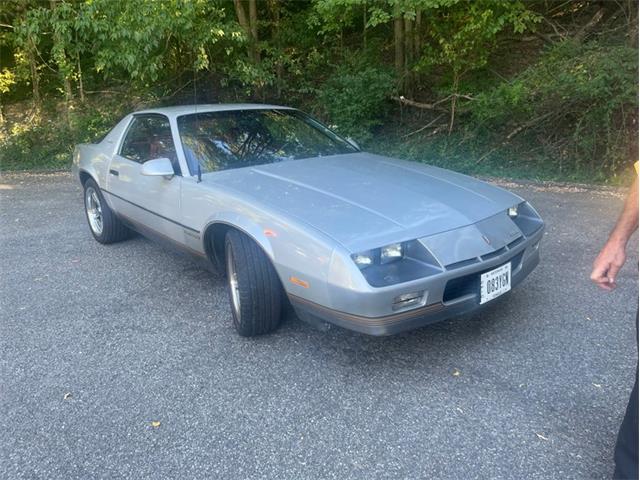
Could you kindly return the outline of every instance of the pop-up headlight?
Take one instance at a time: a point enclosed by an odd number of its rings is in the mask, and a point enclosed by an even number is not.
[[[360,269],[366,268],[374,263],[374,251],[367,251],[356,254],[352,255],[353,260]]]
[[[541,218],[532,206],[527,202],[523,202],[518,205],[509,209],[508,212],[511,219],[520,229],[525,236],[529,236],[538,231],[544,224]],[[512,210],[515,210],[516,214],[512,216]]]
[[[402,259],[404,254],[403,243],[395,243],[376,249],[370,250],[352,255],[352,258],[361,270],[375,264],[380,264],[378,265],[387,264]]]
[[[380,251],[380,263],[383,264],[398,260],[403,257],[403,247],[401,243],[394,243],[381,248]]]
[[[441,267],[425,246],[417,240],[392,243],[383,247],[352,254],[351,257],[369,284],[375,287],[381,287],[409,281],[435,274],[442,271]],[[403,298],[399,301],[411,300]]]

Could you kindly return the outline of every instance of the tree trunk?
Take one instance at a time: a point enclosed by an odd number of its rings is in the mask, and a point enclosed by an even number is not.
[[[456,72],[454,72],[453,87],[453,92],[451,100],[450,119],[448,130],[448,135],[451,135],[453,129],[455,117],[455,113],[457,100],[458,95],[457,94],[459,79],[459,74]]]
[[[31,35],[29,34],[26,39],[26,44],[21,44],[18,50],[19,51],[23,49],[23,53],[26,55],[29,66],[32,91],[33,106],[37,113],[41,110],[41,100],[39,86],[39,75],[36,58],[36,46]],[[28,5],[26,2],[18,2],[16,5],[16,21],[20,18],[24,18]],[[15,27],[11,26],[12,30]]]
[[[422,39],[421,35],[422,13],[419,8],[417,9],[415,19],[413,31],[413,61],[417,62],[420,60],[422,52]],[[421,80],[419,72],[413,72],[412,79],[414,87],[420,85]]]
[[[254,63],[260,63],[260,52],[258,46],[258,26],[257,9],[256,0],[249,0],[249,18],[251,37]]]
[[[84,104],[85,99],[83,83],[82,72],[81,68],[80,57],[78,53],[77,55],[77,61],[78,81],[78,85],[80,101]]]
[[[411,69],[413,64],[413,20],[409,18],[405,18],[404,21],[405,53],[404,76],[404,89],[410,97],[413,97],[413,81]]]
[[[397,2],[394,7],[394,25],[395,63],[395,67],[398,77],[401,82],[404,72],[404,23],[402,13],[401,5]]]
[[[283,66],[281,57],[282,55],[282,50],[280,18],[280,5],[279,0],[271,0],[270,3],[273,16],[273,27],[272,39],[273,43],[275,44],[278,51],[278,57],[276,61],[276,93],[278,98],[280,98],[282,94],[283,73]]]
[[[28,44],[27,54],[29,63],[32,87],[32,91],[34,107],[39,111],[42,105],[39,87],[40,83],[39,73],[37,67],[35,51],[36,49],[33,40],[29,37]]]
[[[368,22],[367,15],[367,4],[366,0],[365,0],[363,4],[363,49],[366,50],[367,46],[367,20]]]
[[[421,30],[421,25],[422,15],[419,9],[416,12],[415,22],[414,29],[414,44],[413,48],[414,52],[414,59],[418,59],[420,56],[422,48]]]
[[[70,118],[71,104],[73,96],[70,78],[69,70],[73,70],[69,66],[65,49],[65,45],[63,43],[60,35],[54,31],[53,36],[54,48],[58,53],[57,55],[53,55],[58,68],[58,73],[61,78],[63,85],[65,104],[65,117],[68,124],[70,124]],[[57,7],[57,0],[50,0],[51,13],[55,16],[55,11]]]
[[[234,0],[234,5],[239,24],[240,24],[247,34],[248,37],[251,38],[251,33],[249,23],[247,19],[245,11],[242,5],[241,0]]]
[[[254,64],[259,61],[259,57],[256,56],[256,50],[254,42],[253,29],[251,24],[248,18],[241,0],[234,0],[234,5],[238,21],[243,30],[244,30],[248,40],[248,47],[247,52],[250,59]],[[254,7],[255,9],[255,2]],[[251,9],[251,3],[250,6]]]
[[[71,123],[71,117],[70,119],[71,112],[73,95],[72,90],[71,82],[67,76],[63,76],[63,84],[65,95],[65,115],[67,123],[70,127]]]
[[[583,26],[580,29],[577,33],[573,38],[573,41],[577,43],[581,43],[587,36],[590,32],[591,29],[601,21],[604,15],[604,8],[601,7],[587,23]]]
[[[256,0],[249,0],[249,20],[252,39],[256,42],[258,38],[257,21],[257,9]]]

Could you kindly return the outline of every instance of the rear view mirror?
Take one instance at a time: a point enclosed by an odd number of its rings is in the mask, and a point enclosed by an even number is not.
[[[168,158],[160,158],[149,160],[143,163],[140,173],[147,176],[157,176],[172,177],[174,174],[174,170],[171,162]]]

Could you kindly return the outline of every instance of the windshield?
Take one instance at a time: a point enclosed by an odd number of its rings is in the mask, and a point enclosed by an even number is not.
[[[198,113],[178,117],[178,129],[184,152],[191,174],[196,175],[199,163],[202,173],[313,157],[357,152],[356,148],[321,124],[308,116],[296,110],[252,109]]]

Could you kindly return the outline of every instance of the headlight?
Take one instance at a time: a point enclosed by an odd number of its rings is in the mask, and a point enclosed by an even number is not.
[[[510,207],[507,212],[509,217],[514,218],[518,216],[518,205],[515,206],[511,207]]]
[[[403,257],[403,248],[401,243],[394,243],[381,248],[380,259],[380,264],[388,263],[399,259]]]
[[[356,254],[352,255],[353,260],[358,266],[361,269],[373,264],[374,260],[373,251],[369,251]]]
[[[509,209],[509,216],[512,220],[526,237],[530,236],[543,227],[544,223],[536,211],[529,203],[525,201],[516,206]],[[511,215],[511,210],[517,211],[515,216]]]
[[[402,259],[404,255],[403,243],[394,243],[380,248],[358,253],[352,255],[352,258],[356,264],[361,270],[375,264],[387,264]]]
[[[358,267],[362,275],[372,287],[382,287],[411,281],[419,278],[423,278],[443,272],[440,264],[426,247],[418,240],[412,240],[389,244],[380,248],[372,249],[349,255]],[[395,299],[404,306],[412,305],[413,297],[401,297]],[[421,294],[426,292],[416,292]]]

